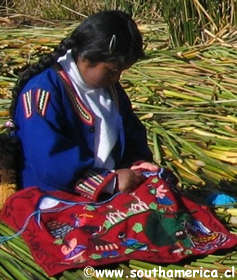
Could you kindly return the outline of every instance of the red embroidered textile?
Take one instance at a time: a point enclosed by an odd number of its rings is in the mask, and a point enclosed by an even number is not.
[[[159,263],[173,263],[193,255],[200,255],[209,254],[219,249],[230,248],[237,245],[237,236],[230,233],[225,228],[205,206],[201,206],[184,197],[175,189],[168,186],[165,181],[154,177],[150,177],[133,193],[115,195],[111,201],[96,203],[92,202],[86,203],[85,198],[60,191],[45,193],[34,187],[19,191],[10,197],[2,210],[0,219],[17,231],[26,226],[23,235],[24,240],[28,245],[36,262],[51,276],[72,268],[79,268],[87,266],[95,266],[124,261],[131,259],[136,259]],[[25,223],[30,214],[29,223]]]

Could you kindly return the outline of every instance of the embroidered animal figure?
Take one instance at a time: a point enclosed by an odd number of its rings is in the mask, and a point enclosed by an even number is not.
[[[187,229],[186,227],[187,223],[190,219],[189,215],[185,213],[176,213],[172,214],[172,216],[155,211],[153,211],[148,216],[145,228],[145,233],[152,243],[158,246],[167,246],[177,244],[179,248],[181,246],[185,248],[192,248],[192,242],[187,233]]]
[[[113,225],[126,218],[127,216],[126,214],[118,210],[114,211],[116,212],[111,212],[106,215],[106,219]]]
[[[155,194],[158,205],[158,207],[169,211],[172,211],[172,205],[174,205],[174,202],[165,194],[169,191],[167,190],[169,189],[165,188],[164,184],[161,184],[156,190],[156,194]]]
[[[82,245],[77,243],[77,239],[76,238],[72,238],[69,242],[68,240],[68,244],[66,244],[62,245],[61,250],[61,251],[65,256],[65,260],[68,261],[73,261],[74,263],[77,262],[81,263],[85,261],[82,255],[83,255],[86,250],[86,246]]]
[[[128,248],[135,250],[140,250],[144,251],[148,249],[148,248],[147,244],[141,242],[134,238],[131,238],[127,237],[125,233],[124,232],[120,232],[118,235],[118,238],[121,239],[121,245]]]
[[[138,213],[143,212],[149,209],[148,205],[137,196],[134,194],[130,194],[137,200],[134,202],[135,201],[131,202],[130,208],[129,206],[128,212],[131,212],[135,214]]]
[[[202,222],[197,220],[193,220],[192,222],[187,224],[188,231],[192,241],[195,248],[198,248],[198,250],[203,251],[207,250],[211,248],[215,248],[226,242],[227,238],[228,237],[224,234],[219,232],[213,232],[206,227],[204,226]]]

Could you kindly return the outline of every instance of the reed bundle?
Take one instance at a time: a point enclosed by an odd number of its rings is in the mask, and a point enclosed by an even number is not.
[[[220,45],[210,45],[205,47],[174,50],[150,51],[147,59],[139,62],[123,75],[123,83],[130,95],[135,111],[147,128],[150,145],[153,149],[155,161],[159,164],[171,168],[180,179],[180,184],[188,188],[207,185],[209,188],[223,186],[229,182],[236,182],[237,168],[237,121],[236,112],[237,100],[236,65],[237,49]],[[235,187],[229,187],[229,191],[236,192]]]
[[[52,50],[59,41],[69,32],[70,28],[73,28],[73,25],[70,25],[69,28],[46,27],[37,28],[39,27],[25,28],[20,29],[10,28],[0,28],[0,38],[1,42],[0,47],[0,63],[1,67],[0,74],[0,99],[11,98],[11,90],[14,84],[17,79],[17,71],[19,71],[23,65],[34,62],[39,54],[46,53]],[[1,105],[2,107],[2,100]]]
[[[160,0],[162,13],[169,26],[171,44],[177,47],[186,44],[193,45],[205,42],[209,40],[209,36],[215,37],[221,35],[224,30],[235,28],[236,32],[237,18],[237,2],[234,0],[227,0],[223,1],[215,0],[210,1],[206,0]]]
[[[150,29],[152,36],[144,35],[148,43],[146,59],[139,62],[123,74],[122,83],[131,99],[135,112],[147,128],[149,144],[154,154],[154,160],[160,165],[170,168],[179,179],[179,184],[184,191],[208,190],[215,189],[223,190],[236,195],[237,157],[237,118],[236,114],[237,100],[237,89],[236,74],[237,60],[236,35],[232,33],[222,41],[210,41],[205,45],[187,48],[167,49],[166,27],[162,25],[152,27],[142,26],[143,33]],[[1,45],[0,94],[0,131],[4,133],[3,123],[7,120],[10,100],[10,91],[17,77],[16,71],[20,69],[23,64],[35,61],[37,55],[51,50],[65,35],[73,27],[63,30],[54,29],[53,36],[51,28],[36,28],[32,31],[27,29],[22,31],[12,30],[0,32]],[[10,280],[42,279],[61,280],[84,279],[82,270],[65,272],[57,277],[47,277],[41,269],[34,262],[27,247],[19,237],[0,246],[0,278]],[[219,270],[220,276],[233,265],[236,269],[237,251],[224,255],[211,255],[185,264],[185,269],[196,269],[200,267]],[[216,213],[233,233],[237,233],[237,217],[236,208],[215,208]],[[131,261],[126,264],[120,264],[119,268],[128,271],[132,269],[149,269],[155,265],[137,261]],[[13,234],[11,230],[0,223],[0,235],[6,235]],[[183,269],[183,265],[170,265],[161,267],[167,269]],[[162,31],[162,38],[155,38],[157,30]]]

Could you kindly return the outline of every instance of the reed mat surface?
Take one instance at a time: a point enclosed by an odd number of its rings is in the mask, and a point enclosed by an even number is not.
[[[146,58],[140,61],[127,71],[123,73],[121,82],[131,99],[134,110],[147,129],[149,144],[154,154],[154,159],[159,165],[170,168],[179,179],[179,187],[192,198],[202,201],[211,192],[223,192],[236,196],[237,180],[237,64],[237,32],[229,29],[214,38],[210,35],[209,41],[205,44],[193,47],[183,47],[170,50],[166,24],[158,25],[143,25],[139,27],[144,34],[146,49]],[[5,133],[4,123],[9,119],[8,109],[11,101],[11,90],[17,78],[17,73],[25,63],[35,62],[38,55],[49,51],[75,27],[71,25],[66,28],[39,28],[35,27],[22,29],[6,28],[0,28],[0,132]],[[19,237],[0,246],[0,279],[14,280],[39,279],[57,279],[52,277],[48,278],[44,273],[33,261],[28,249]],[[237,273],[237,250],[217,255],[211,255],[181,264],[162,266],[165,270],[176,269],[216,269],[223,276],[225,270],[234,267]],[[225,207],[212,208],[231,232],[237,233],[237,210],[236,205],[229,205],[233,208]],[[155,265],[133,260],[125,264],[119,264],[117,268],[128,272],[132,269],[153,269]],[[85,279],[82,270],[66,272],[56,278],[61,280],[76,279]],[[7,235],[12,233],[10,229],[0,223],[0,235]],[[149,279],[169,279],[167,278],[145,278]]]

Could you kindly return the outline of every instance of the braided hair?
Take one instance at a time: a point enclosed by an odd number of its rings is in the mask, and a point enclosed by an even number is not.
[[[12,92],[12,103],[10,109],[11,118],[13,119],[14,117],[17,98],[20,92],[29,79],[40,73],[47,68],[53,66],[61,55],[62,57],[70,48],[72,51],[72,56],[76,62],[79,56],[90,61],[90,63],[107,62],[114,62],[122,66],[132,65],[134,63],[140,58],[144,56],[142,37],[135,23],[129,15],[121,11],[103,11],[90,16],[86,19],[72,32],[70,36],[62,40],[56,48],[52,52],[41,57],[37,63],[27,66],[21,74]]]

